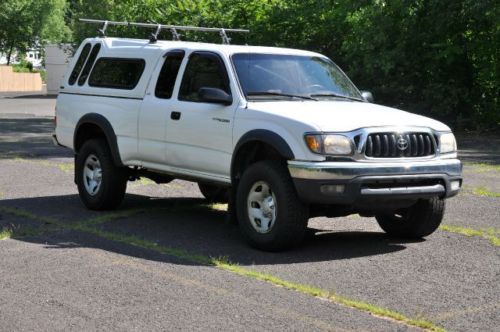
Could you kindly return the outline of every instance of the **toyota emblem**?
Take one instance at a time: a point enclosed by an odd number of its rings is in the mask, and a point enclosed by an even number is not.
[[[408,147],[408,140],[406,139],[401,135],[400,135],[397,140],[397,148],[401,151],[405,151]]]

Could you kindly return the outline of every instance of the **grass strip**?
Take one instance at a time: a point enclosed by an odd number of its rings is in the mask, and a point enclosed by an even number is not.
[[[12,207],[0,206],[0,212],[6,213],[20,217],[26,218],[48,224],[53,224],[58,226],[67,228],[85,226],[95,226],[118,219],[131,217],[143,213],[155,211],[162,211],[177,212],[198,210],[203,211],[209,210],[214,211],[227,211],[227,204],[198,204],[194,206],[191,204],[186,204],[173,204],[158,208],[141,208],[128,210],[124,210],[116,212],[101,214],[97,217],[85,219],[77,222],[73,225],[65,224],[59,222],[54,218],[38,216],[28,211]]]
[[[220,203],[212,203],[207,205],[208,208],[217,211],[227,211],[228,209],[228,204]]]
[[[320,289],[316,287],[308,285],[290,282],[272,275],[245,268],[233,263],[228,262],[226,258],[212,258],[208,256],[190,253],[183,249],[168,247],[156,243],[133,235],[125,235],[99,230],[92,227],[85,226],[73,227],[69,226],[73,229],[98,236],[105,239],[116,242],[130,245],[154,251],[198,264],[213,266],[226,271],[268,283],[304,294],[325,299],[338,304],[364,311],[379,317],[391,319],[407,325],[421,328],[430,331],[444,331],[444,329],[427,320],[423,319],[409,318],[400,313],[393,310],[381,307],[365,302],[352,299]]]
[[[473,167],[476,171],[481,172],[489,172],[493,171],[500,172],[500,165],[499,165],[487,163],[464,162],[464,165],[467,166]]]
[[[375,316],[386,319],[390,319],[406,325],[421,328],[430,331],[445,331],[444,329],[427,320],[418,318],[410,318],[396,311],[371,304],[366,302],[348,298],[313,286],[287,281],[275,276],[246,268],[242,267],[237,264],[229,262],[226,258],[214,258],[204,255],[194,254],[184,249],[164,246],[152,241],[146,240],[133,235],[126,235],[100,230],[91,226],[95,226],[95,218],[93,222],[86,223],[64,224],[55,221],[55,224],[65,228],[90,234],[115,242],[134,246],[185,260],[190,262],[209,266],[213,266],[222,270],[246,277],[265,282],[304,294],[328,300],[334,303],[366,312]],[[14,212],[18,216],[24,216],[32,219],[41,221],[46,219],[18,209],[8,209]],[[108,215],[106,220],[110,220],[111,216],[116,216],[120,214]],[[1,206],[0,210],[6,212]]]
[[[335,303],[367,312],[375,316],[392,319],[410,326],[418,327],[430,331],[446,331],[441,327],[437,326],[433,323],[424,319],[409,318],[396,311],[378,306],[365,302],[348,298],[313,286],[291,282],[279,278],[272,275],[263,273],[245,268],[238,265],[217,260],[212,260],[212,264],[221,269],[243,276],[248,277],[273,284],[273,285],[281,287],[301,293],[328,300]]]
[[[39,235],[44,232],[43,231],[36,228],[27,226],[11,225],[10,227],[6,227],[1,230],[0,231],[0,240],[3,240],[13,238],[20,238],[30,236],[35,236]]]
[[[195,205],[182,203],[183,204],[173,204],[165,206],[158,208],[141,208],[128,210],[124,210],[116,212],[104,214],[98,216],[94,218],[87,219],[77,222],[76,225],[85,226],[95,226],[118,219],[131,217],[142,213],[151,212],[155,212],[166,211],[171,212],[194,211],[194,210],[205,211],[209,210],[216,211],[227,211],[227,204],[219,204],[215,203],[211,204],[199,204]]]
[[[12,230],[8,228],[3,228],[5,229],[0,230],[0,241],[3,240],[11,238],[13,234]]]
[[[87,233],[98,236],[105,239],[146,249],[151,250],[195,263],[205,265],[213,265],[210,257],[202,255],[193,254],[183,249],[162,246],[152,241],[146,240],[136,236],[130,235],[126,235],[100,230],[90,226],[82,225],[68,225],[68,228],[73,230]]]
[[[500,197],[500,192],[495,192],[490,190],[484,186],[472,187],[474,186],[465,185],[463,186],[462,187],[462,191],[459,193],[462,195],[470,195],[483,197],[498,198]]]
[[[153,185],[156,184],[155,182],[147,178],[142,177],[134,181],[130,182],[130,184],[132,187],[141,186]]]
[[[27,218],[36,221],[41,222],[47,224],[51,224],[63,226],[55,219],[47,217],[42,217],[25,210],[20,209],[12,207],[0,206],[0,212],[1,212],[13,215],[19,217]]]
[[[118,219],[130,217],[148,211],[145,209],[133,209],[131,210],[124,210],[116,212],[110,213],[101,214],[97,217],[86,219],[76,222],[74,226],[82,226],[84,225],[91,226],[91,225],[96,226],[108,222]],[[64,225],[67,227],[70,225]]]
[[[450,225],[441,225],[439,228],[444,231],[464,235],[470,237],[481,237],[490,241],[493,246],[500,246],[500,238],[497,236],[500,234],[500,230],[497,230],[493,228],[479,229],[480,230]]]
[[[487,197],[498,198],[500,197],[500,193],[498,192],[494,192],[489,190],[485,187],[483,186],[479,186],[481,187],[476,187],[472,188],[472,193],[479,196]]]

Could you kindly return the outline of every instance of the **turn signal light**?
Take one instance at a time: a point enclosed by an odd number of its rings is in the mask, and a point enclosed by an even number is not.
[[[307,135],[306,137],[305,135],[306,142],[310,150],[316,153],[320,153],[322,152],[321,145],[321,141],[322,139],[320,135]]]

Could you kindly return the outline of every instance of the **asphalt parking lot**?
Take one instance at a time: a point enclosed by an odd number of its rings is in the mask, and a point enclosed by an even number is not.
[[[0,330],[179,330],[335,330],[404,331],[409,330],[498,331],[500,319],[500,138],[463,137],[459,143],[464,165],[465,184],[462,194],[448,201],[446,216],[441,229],[425,240],[409,241],[386,238],[373,219],[356,216],[335,219],[315,218],[310,221],[308,238],[301,247],[282,253],[264,253],[249,248],[240,238],[237,226],[225,223],[226,206],[206,204],[194,183],[179,181],[159,186],[147,180],[129,182],[126,199],[119,210],[103,213],[88,211],[80,203],[74,183],[72,154],[69,150],[52,146],[51,139],[55,99],[48,97],[6,95],[0,98],[0,240]]]

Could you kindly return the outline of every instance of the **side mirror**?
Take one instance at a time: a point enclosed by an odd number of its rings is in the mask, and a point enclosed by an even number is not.
[[[368,91],[363,91],[361,92],[362,94],[362,98],[367,102],[372,103],[374,102],[374,98],[372,93]]]
[[[204,102],[211,103],[222,104],[227,106],[232,104],[233,100],[231,96],[221,89],[215,88],[203,87],[199,89],[198,94],[199,99]]]

